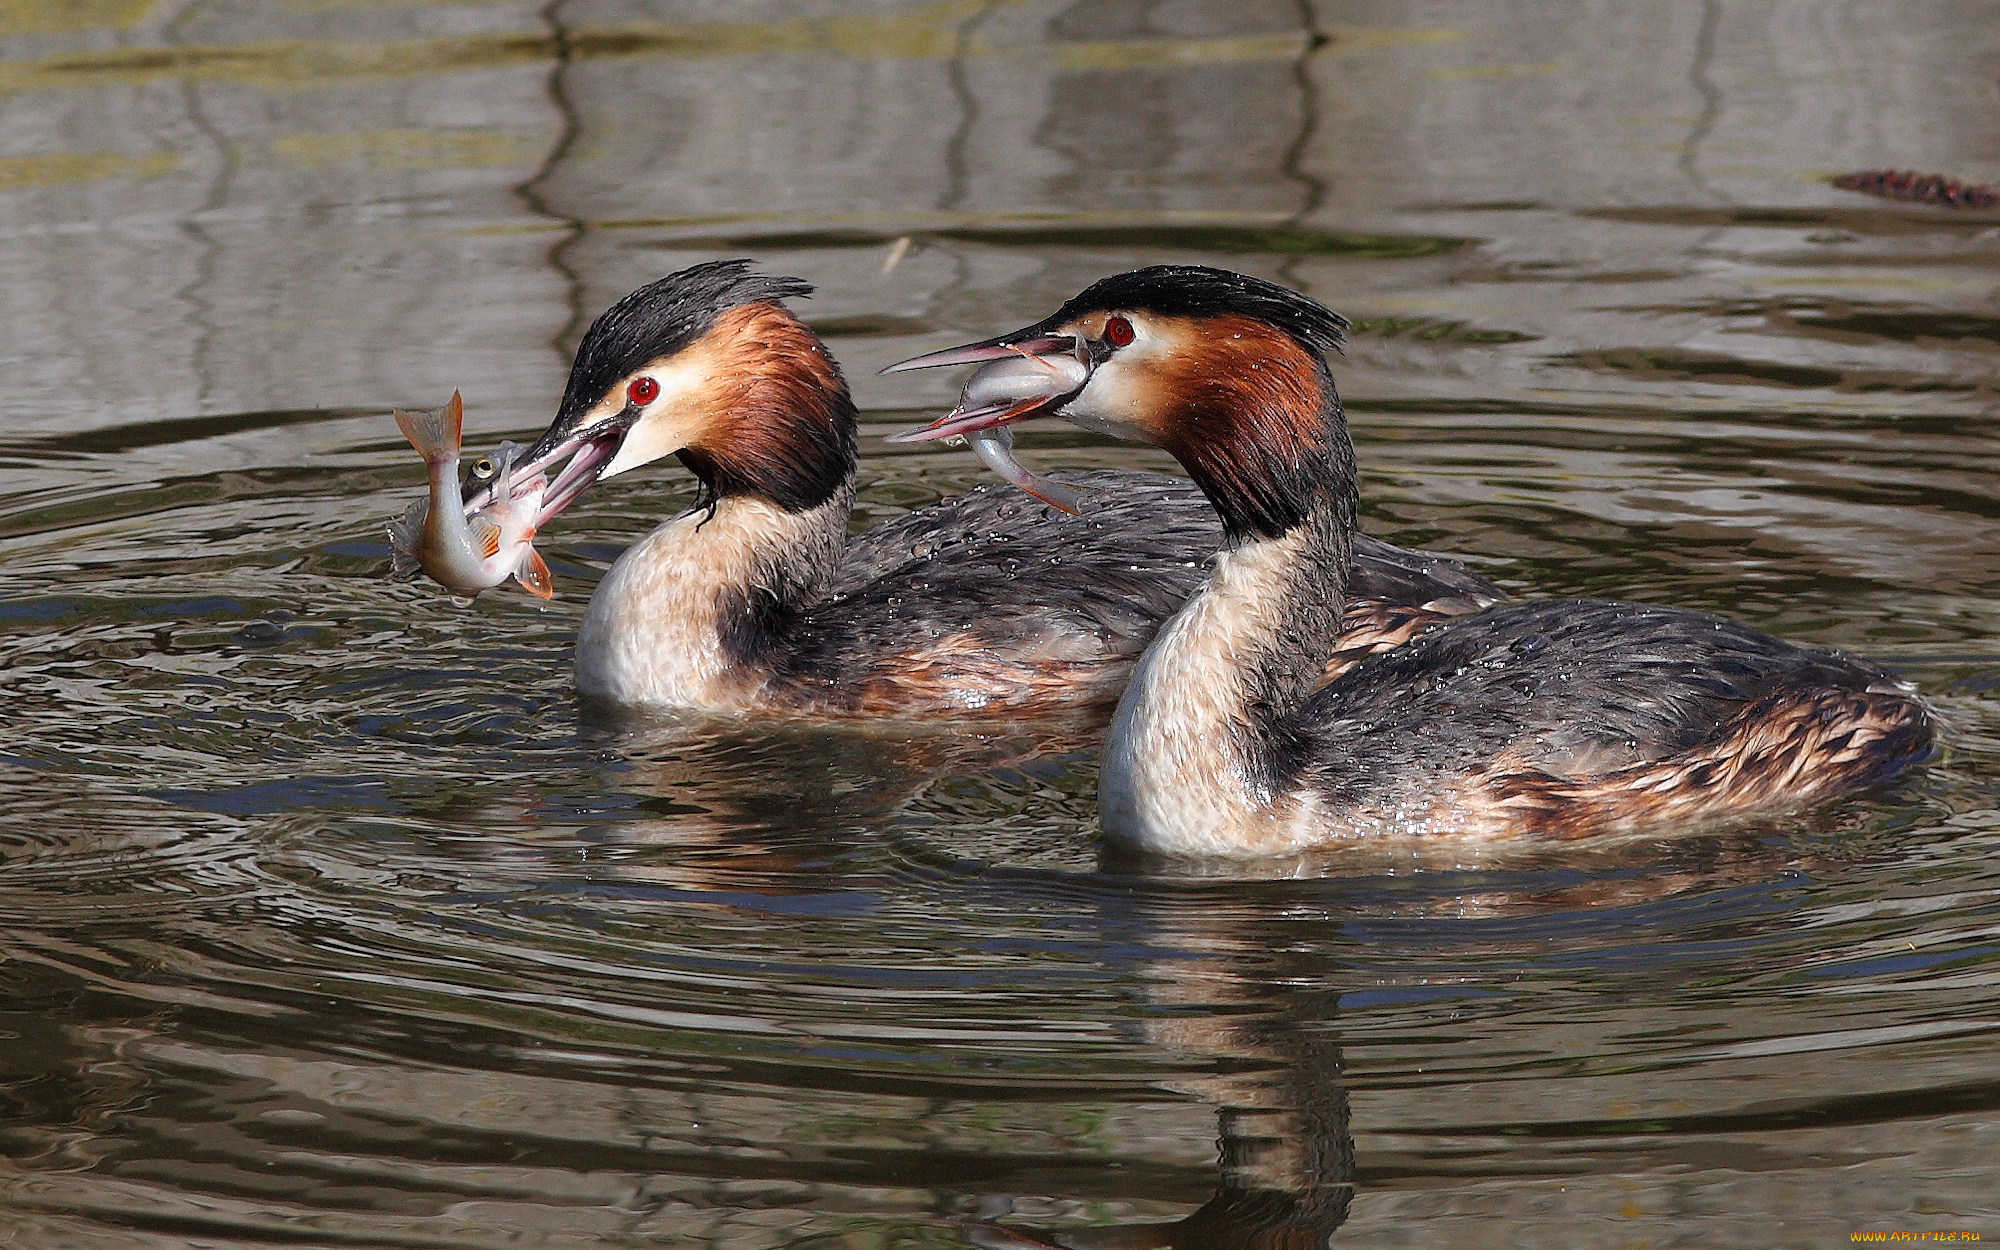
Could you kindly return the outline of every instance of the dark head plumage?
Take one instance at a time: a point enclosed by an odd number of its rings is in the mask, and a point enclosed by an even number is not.
[[[1068,301],[1041,326],[1061,326],[1093,312],[1140,311],[1175,317],[1246,316],[1278,328],[1313,353],[1341,352],[1349,320],[1307,296],[1263,279],[1207,266],[1156,265],[1102,278]]]
[[[1248,322],[1267,328],[1263,336],[1237,331],[1210,337],[1198,331],[1179,339],[1175,352],[1140,365],[1155,379],[1151,395],[1161,407],[1153,440],[1176,456],[1216,506],[1232,542],[1281,535],[1326,509],[1352,527],[1355,466],[1341,406],[1325,357],[1341,349],[1348,320],[1307,296],[1263,279],[1207,266],[1158,265],[1105,277],[1083,290],[1043,323],[1049,333],[1096,315],[1126,312],[1220,327]],[[1264,363],[1280,363],[1283,368],[1259,370]]]
[[[809,297],[815,288],[800,278],[752,274],[747,258],[699,263],[630,292],[595,320],[580,344],[557,416],[558,424],[573,422],[602,399],[609,387],[650,361],[673,354],[699,339],[727,310],[747,304]]]

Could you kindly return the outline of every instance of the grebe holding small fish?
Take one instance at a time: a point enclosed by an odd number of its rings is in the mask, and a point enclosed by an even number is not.
[[[1329,365],[1349,323],[1313,299],[1262,279],[1203,266],[1157,266],[1100,279],[1045,319],[1006,336],[905,361],[898,369],[980,362],[1006,376],[989,387],[975,374],[961,407],[911,438],[947,438],[1042,415],[1170,452],[1189,472],[1220,517],[1220,541],[1208,575],[1140,658],[1107,735],[1098,785],[1105,836],[1128,847],[1176,855],[1286,855],[1356,839],[1420,836],[1563,839],[1668,828],[1777,812],[1855,794],[1888,781],[1931,755],[1936,719],[1914,688],[1875,664],[1836,651],[1784,642],[1722,617],[1659,605],[1580,600],[1507,603],[1445,621],[1325,682],[1329,655],[1342,647],[1355,586],[1357,483],[1354,450]],[[1029,391],[1023,351],[1048,360],[1040,402]]]
[[[1014,344],[1008,347],[1015,355],[990,363],[968,381],[952,418],[968,427],[963,436],[985,465],[1015,487],[1071,516],[1081,515],[1082,499],[1074,490],[1028,472],[1013,456],[1013,434],[1005,424],[981,424],[1008,421],[1049,405],[1051,394],[1074,393],[1088,380],[1088,361],[1059,354],[1041,358]],[[912,441],[903,435],[891,435],[889,442]]]

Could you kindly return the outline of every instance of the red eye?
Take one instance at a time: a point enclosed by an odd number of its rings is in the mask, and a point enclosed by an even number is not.
[[[1115,315],[1105,323],[1103,338],[1114,347],[1122,347],[1131,343],[1135,337],[1135,331],[1129,320]]]
[[[651,403],[659,396],[660,386],[654,378],[641,376],[628,385],[628,399],[635,405],[643,407]]]

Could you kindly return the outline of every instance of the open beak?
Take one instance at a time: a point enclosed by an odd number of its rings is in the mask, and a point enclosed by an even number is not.
[[[926,427],[889,436],[889,442],[929,441],[999,427],[1054,412],[1074,398],[1087,385],[1095,362],[1088,346],[1078,337],[1066,335],[1009,336],[931,353],[892,365],[882,373],[978,362],[983,366],[968,379],[955,410]]]
[[[1016,338],[1022,331],[977,343],[933,352],[896,363],[880,370],[882,374],[971,363],[981,363],[1023,355],[1039,355],[1075,352],[1077,339],[1066,335],[1044,335],[1028,338]]]
[[[630,404],[608,418],[571,428],[560,419],[514,465],[511,473],[516,482],[530,482],[567,457],[568,461],[549,482],[534,524],[537,530],[560,513],[596,480],[610,460],[616,455],[642,410]],[[493,485],[465,499],[465,512],[469,516],[493,503]]]

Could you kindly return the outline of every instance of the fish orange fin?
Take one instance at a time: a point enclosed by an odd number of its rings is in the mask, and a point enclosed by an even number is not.
[[[427,461],[431,459],[433,449],[437,447],[441,434],[430,414],[422,410],[410,411],[392,408],[392,416],[408,441]]]
[[[545,600],[554,598],[554,590],[552,574],[538,552],[529,546],[515,575],[516,579],[523,588]]]
[[[471,542],[476,543],[484,558],[491,558],[498,553],[502,534],[501,527],[484,516],[474,518],[468,525]]]

